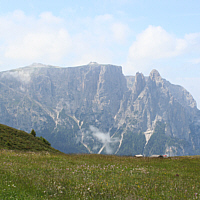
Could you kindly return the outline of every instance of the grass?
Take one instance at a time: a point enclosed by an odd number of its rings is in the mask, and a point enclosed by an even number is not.
[[[2,124],[0,124],[0,149],[16,150],[29,151],[46,151],[54,153],[59,152],[59,151],[53,148],[49,145],[48,146],[48,141],[45,141],[45,139],[32,136],[32,135],[20,130],[18,130]]]
[[[0,199],[79,199],[125,199],[129,200],[134,199],[200,199],[200,156],[194,156],[163,158],[144,158],[124,157],[107,155],[78,155],[56,154],[45,152],[28,152],[5,150],[0,150]]]

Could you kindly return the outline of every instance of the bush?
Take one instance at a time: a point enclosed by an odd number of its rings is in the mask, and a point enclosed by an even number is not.
[[[6,146],[10,147],[11,145],[9,141],[7,141],[6,144]]]
[[[41,140],[46,144],[50,146],[51,146],[51,145],[46,139],[41,136],[41,137],[38,138]]]

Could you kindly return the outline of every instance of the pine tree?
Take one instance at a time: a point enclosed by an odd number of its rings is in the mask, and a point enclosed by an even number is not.
[[[33,128],[30,134],[34,136],[35,138],[36,136],[36,132],[34,130]]]

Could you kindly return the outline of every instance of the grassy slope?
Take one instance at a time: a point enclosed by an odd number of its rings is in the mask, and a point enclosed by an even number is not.
[[[125,199],[129,200],[134,199],[200,199],[200,156],[163,158],[142,158],[96,155],[83,155],[52,154],[41,152],[36,153],[2,150],[0,153],[0,199]]]
[[[46,144],[40,139],[36,137],[34,137],[30,134],[26,133],[27,132],[22,131],[9,127],[5,125],[0,124],[0,149],[20,150],[27,151],[41,151],[58,152],[58,150],[56,150],[50,146]]]

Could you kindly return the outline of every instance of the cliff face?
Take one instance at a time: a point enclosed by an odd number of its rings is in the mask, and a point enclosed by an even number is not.
[[[183,87],[171,84],[160,76],[159,72],[153,69],[148,78],[144,77],[142,73],[137,73],[135,77],[125,77],[122,73],[121,67],[110,65],[101,65],[94,62],[84,66],[68,68],[62,68],[37,64],[27,67],[0,73],[0,123],[30,132],[33,127],[36,131],[37,135],[41,135],[51,142],[52,146],[67,153],[76,153],[80,152],[91,153],[107,153],[123,155],[145,154],[143,155],[160,154],[179,155],[200,154],[200,116],[195,101],[192,97]]]

